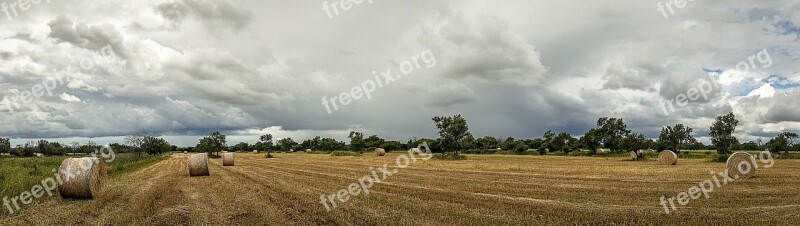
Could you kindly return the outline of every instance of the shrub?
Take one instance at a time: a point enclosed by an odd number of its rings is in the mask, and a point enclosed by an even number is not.
[[[433,158],[441,160],[466,160],[467,157],[464,155],[460,154],[456,152],[447,152],[445,153],[433,155],[435,156]]]

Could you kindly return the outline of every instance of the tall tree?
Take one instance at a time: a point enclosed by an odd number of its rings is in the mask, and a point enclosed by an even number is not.
[[[598,129],[590,129],[582,138],[581,136],[580,142],[582,146],[588,148],[591,155],[595,155],[597,150],[598,149],[602,147],[602,136],[599,131]]]
[[[779,152],[783,152],[788,153],[794,147],[797,142],[798,134],[790,132],[783,132],[776,137],[767,142],[766,146],[770,149],[770,151],[778,153]]]
[[[286,138],[279,140],[277,143],[277,145],[282,151],[287,152],[291,151],[298,143],[296,142],[291,138]]]
[[[661,150],[667,149],[680,153],[681,148],[694,143],[697,140],[692,136],[693,129],[682,124],[678,124],[673,127],[669,126],[662,128],[659,138],[659,143],[661,147]]]
[[[576,149],[577,140],[574,139],[570,134],[565,132],[561,132],[552,139],[550,147],[552,147],[551,151],[563,152],[563,153],[567,154]]]
[[[162,138],[158,138],[150,136],[145,136],[143,140],[143,142],[141,148],[145,152],[150,155],[161,155],[159,154],[170,152],[172,148],[170,144],[165,140]]]
[[[125,142],[125,144],[132,148],[133,150],[137,155],[137,157],[140,157],[142,152],[143,151],[141,147],[142,147],[145,137],[149,136],[148,135],[146,131],[140,131],[135,133],[134,134],[128,135],[124,138]]]
[[[221,132],[215,131],[210,136],[202,138],[198,144],[196,148],[199,151],[208,153],[211,156],[219,156],[219,152],[226,149],[227,143],[226,139],[226,135],[219,133]]]
[[[709,136],[711,136],[711,140],[720,155],[720,160],[726,159],[730,153],[731,147],[738,143],[738,140],[733,135],[737,126],[739,121],[735,119],[735,115],[731,111],[731,113],[722,116],[718,116],[715,121],[710,128]]]
[[[493,150],[497,148],[500,142],[499,142],[497,138],[489,136],[485,136],[476,140],[477,144],[478,145],[480,149],[485,150],[491,149]]]
[[[541,146],[537,151],[542,155],[547,154],[547,152],[557,151],[555,150],[559,147],[557,147],[555,141],[556,138],[556,134],[550,130],[546,131],[542,138],[543,142]]]
[[[642,134],[628,134],[621,140],[620,141],[620,147],[625,151],[638,151],[645,148],[647,141],[646,142],[646,137]]]
[[[376,135],[372,135],[364,140],[367,148],[372,149],[381,147],[385,141],[385,140],[381,138]]]
[[[269,134],[264,134],[266,135],[262,135],[259,140],[261,141],[266,148],[268,148],[268,150],[267,150],[268,152],[271,147],[272,149],[273,143],[273,135]]]
[[[365,150],[366,146],[366,141],[364,140],[364,136],[362,132],[351,131],[348,137],[349,138],[351,139],[350,146],[351,150],[360,152]]]
[[[597,132],[600,137],[602,142],[604,146],[612,151],[620,151],[622,150],[619,144],[621,139],[626,135],[630,134],[630,130],[627,129],[627,126],[621,118],[608,118],[604,117],[597,120]]]
[[[459,114],[451,117],[441,117],[437,116],[432,119],[435,123],[435,127],[437,128],[439,136],[439,146],[445,150],[443,151],[451,150],[457,152],[461,151],[464,145],[463,143],[466,138],[471,135],[466,119]]]
[[[11,151],[11,149],[10,138],[6,138],[0,137],[0,153],[10,153]]]

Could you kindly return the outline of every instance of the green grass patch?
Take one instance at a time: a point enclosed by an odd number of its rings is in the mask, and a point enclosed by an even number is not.
[[[34,185],[41,184],[41,181],[49,177],[55,178],[55,173],[63,160],[68,157],[60,156],[37,158],[0,158],[0,198],[17,196],[24,191],[29,191]],[[152,156],[142,155],[140,159],[134,154],[117,154],[113,162],[107,164],[106,167],[109,176],[114,176],[123,173],[139,169],[167,158],[170,155]],[[70,156],[73,157],[82,157],[80,156]]]

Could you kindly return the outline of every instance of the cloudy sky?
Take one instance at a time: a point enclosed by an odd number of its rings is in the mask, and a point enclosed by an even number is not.
[[[654,0],[553,1],[549,0],[506,1],[374,0],[344,9],[340,2],[316,0],[296,1],[147,0],[143,1],[54,1],[22,6],[13,0],[4,0],[0,19],[0,136],[11,137],[14,144],[41,138],[63,141],[123,142],[120,137],[140,130],[166,138],[175,145],[194,145],[198,137],[219,129],[230,135],[229,142],[255,142],[260,133],[303,140],[318,135],[344,140],[351,129],[392,139],[435,136],[432,116],[464,114],[475,137],[490,136],[536,138],[549,129],[581,135],[594,126],[598,117],[623,117],[632,130],[655,138],[662,126],[683,123],[693,128],[702,142],[714,117],[733,111],[741,123],[736,135],[744,141],[800,129],[800,72],[796,69],[800,58],[800,4],[796,1],[692,1],[681,7],[664,0],[662,12]],[[365,83],[383,83],[366,97],[342,104],[341,94]],[[699,87],[713,87],[713,91],[697,99]],[[338,104],[335,111],[323,105],[323,98]],[[677,107],[682,94],[696,97]],[[389,70],[392,80],[380,75]]]

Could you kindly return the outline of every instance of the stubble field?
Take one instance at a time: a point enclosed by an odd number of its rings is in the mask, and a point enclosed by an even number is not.
[[[489,155],[469,155],[469,160],[461,161],[420,160],[406,168],[395,168],[395,160],[401,153],[389,153],[384,158],[367,155],[355,157],[340,157],[312,154],[274,154],[276,158],[265,158],[263,154],[240,154],[236,155],[236,166],[223,168],[220,159],[210,159],[211,177],[187,177],[187,155],[178,154],[141,169],[112,177],[98,199],[84,201],[49,199],[0,220],[2,225],[249,225],[475,225],[658,224],[790,225],[800,221],[800,160],[776,160],[773,167],[759,172],[756,178],[730,183],[710,193],[711,199],[700,198],[668,215],[659,203],[661,196],[672,197],[713,176],[710,172],[719,172],[725,168],[724,164],[712,163],[705,159],[680,159],[678,166],[662,166],[653,161],[626,161],[621,158]],[[320,201],[320,195],[331,195],[364,177],[372,174],[370,167],[379,168],[385,164],[398,172],[371,188],[370,193],[353,196],[328,212]]]

